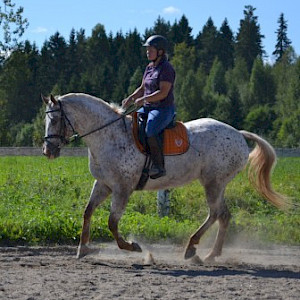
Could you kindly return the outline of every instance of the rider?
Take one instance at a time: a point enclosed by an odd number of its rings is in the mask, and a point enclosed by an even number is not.
[[[150,156],[153,164],[149,172],[150,178],[155,179],[167,174],[164,167],[164,159],[162,146],[160,141],[159,134],[164,130],[174,117],[175,113],[174,97],[173,90],[175,78],[175,70],[169,62],[167,56],[167,52],[168,42],[166,38],[160,35],[153,35],[148,38],[143,46],[147,48],[147,57],[149,61],[151,61],[145,69],[141,86],[136,89],[128,98],[124,99],[122,103],[124,109],[133,103],[141,107],[137,113],[146,115],[147,121],[145,132],[150,152]]]

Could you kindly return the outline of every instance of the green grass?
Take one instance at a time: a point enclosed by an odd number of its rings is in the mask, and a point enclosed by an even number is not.
[[[73,157],[63,157],[53,161],[48,160],[42,157],[0,157],[0,244],[49,244],[78,242],[81,229],[82,215],[88,200],[93,183],[93,179],[89,172],[87,158]],[[255,236],[265,241],[300,245],[300,184],[300,158],[280,158],[275,169],[272,180],[273,186],[276,190],[291,197],[298,206],[289,212],[281,212],[257,195],[249,183],[245,171],[238,175],[228,186],[225,197],[232,214],[231,225],[229,231],[229,239],[240,233],[246,236]],[[156,215],[156,192],[135,192],[131,197],[125,213],[120,223],[120,231],[127,238],[131,236],[149,241],[156,241],[167,239],[180,243],[186,240],[206,218],[207,210],[203,188],[196,181],[186,186],[172,190],[170,196],[171,200],[170,215],[161,219]],[[93,240],[113,240],[107,225],[109,213],[110,201],[106,201],[102,207],[96,210],[92,220],[91,235]]]

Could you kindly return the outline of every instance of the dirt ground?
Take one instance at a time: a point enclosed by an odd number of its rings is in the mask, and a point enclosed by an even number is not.
[[[76,247],[70,246],[44,247],[0,247],[0,299],[28,300],[65,299],[164,299],[223,299],[300,299],[300,247],[269,247],[265,249],[225,247],[222,255],[215,264],[207,265],[194,261],[187,261],[183,259],[183,248],[172,245],[143,245],[144,253],[130,253],[119,250],[114,243],[92,245],[98,248],[97,252],[80,260],[76,260]],[[204,256],[208,249],[197,249],[200,257]]]

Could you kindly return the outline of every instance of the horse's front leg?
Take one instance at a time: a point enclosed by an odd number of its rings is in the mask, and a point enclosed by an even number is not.
[[[126,193],[122,192],[114,193],[113,192],[111,211],[108,222],[109,228],[113,235],[120,249],[131,251],[143,252],[141,248],[137,243],[133,242],[128,242],[125,240],[123,238],[120,234],[118,230],[118,224],[123,214],[128,202],[129,196],[130,195],[126,196]]]
[[[85,209],[81,235],[80,240],[80,242],[77,253],[77,258],[81,258],[93,252],[95,251],[91,249],[86,245],[89,243],[90,233],[90,223],[92,215],[94,211],[108,196],[111,192],[111,190],[105,185],[98,181],[95,181],[91,194],[89,202]]]

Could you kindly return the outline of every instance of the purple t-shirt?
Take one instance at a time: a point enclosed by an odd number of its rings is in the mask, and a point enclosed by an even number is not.
[[[174,96],[173,92],[175,77],[175,71],[174,69],[167,59],[168,58],[163,58],[157,66],[154,66],[153,63],[150,64],[146,67],[143,78],[144,84],[144,96],[149,95],[158,90],[159,90],[159,85],[161,81],[165,81],[172,84],[171,88],[166,98],[160,101],[153,103],[146,103],[145,106],[150,107],[166,107],[174,105]]]

